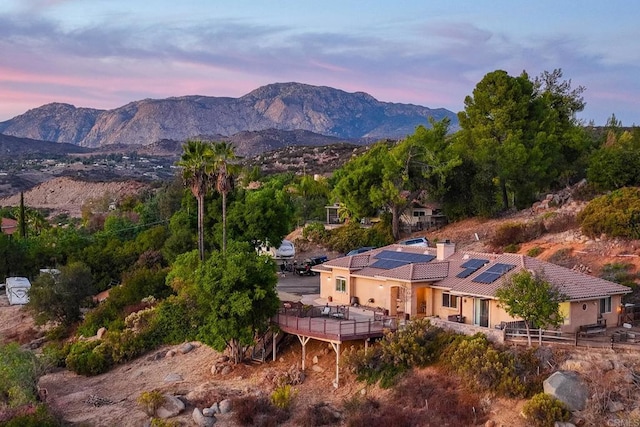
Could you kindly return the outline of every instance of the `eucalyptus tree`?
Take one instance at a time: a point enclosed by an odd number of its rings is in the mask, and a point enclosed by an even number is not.
[[[197,201],[198,209],[197,217],[198,239],[198,247],[200,259],[204,260],[205,253],[204,236],[204,200],[208,190],[215,176],[216,159],[213,146],[209,142],[198,140],[187,140],[183,146],[183,153],[179,162],[178,166],[182,167],[182,175],[184,182],[190,189]]]

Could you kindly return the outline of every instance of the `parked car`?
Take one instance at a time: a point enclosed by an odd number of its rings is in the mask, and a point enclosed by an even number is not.
[[[350,251],[345,255],[350,256],[360,254],[375,249],[375,247],[371,246],[367,246],[365,247],[361,247]]]
[[[271,256],[275,259],[279,260],[288,259],[293,259],[295,256],[295,248],[294,244],[290,240],[283,240],[280,246],[276,248],[270,245],[268,241],[262,244],[258,249],[258,253],[262,254],[266,254]]]
[[[300,276],[304,275],[315,276],[317,273],[311,270],[313,266],[321,264],[327,261],[329,259],[325,256],[316,256],[318,257],[307,258],[301,265],[295,264],[294,269],[294,273],[300,275]]]
[[[429,247],[429,242],[427,238],[423,237],[417,237],[419,238],[415,238],[409,239],[399,242],[399,244],[403,245],[412,246]]]

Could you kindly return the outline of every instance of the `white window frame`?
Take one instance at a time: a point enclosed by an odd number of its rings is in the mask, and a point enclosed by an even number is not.
[[[442,306],[446,308],[457,309],[458,307],[458,297],[449,293],[443,292],[442,295]]]
[[[338,276],[337,278],[336,276],[335,288],[336,292],[346,293],[348,291],[346,290],[347,284],[347,279],[344,277]]]
[[[599,312],[600,314],[604,314],[611,313],[612,311],[612,299],[610,295],[609,297],[601,298],[599,302]]]

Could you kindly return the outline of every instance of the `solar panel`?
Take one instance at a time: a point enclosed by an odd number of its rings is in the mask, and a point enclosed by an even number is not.
[[[386,270],[395,268],[409,264],[409,263],[404,261],[398,260],[385,259],[381,259],[379,260],[378,260],[374,263],[370,265],[370,267],[384,269]]]
[[[497,263],[486,270],[486,272],[496,273],[500,275],[502,275],[515,267],[515,265],[499,263]]]
[[[470,259],[461,265],[461,267],[466,268],[472,268],[476,270],[485,265],[489,262],[489,260],[483,259]]]
[[[402,261],[406,263],[411,263],[428,262],[436,258],[434,255],[413,253],[405,252],[400,252],[394,251],[384,250],[375,255],[375,258],[380,259],[394,260],[398,261]]]
[[[474,282],[488,284],[492,283],[499,278],[503,274],[490,272],[487,271],[482,273],[476,277],[471,280]]]
[[[467,277],[476,271],[477,271],[477,268],[467,268],[465,269],[456,275],[456,277],[461,278],[465,278]]]

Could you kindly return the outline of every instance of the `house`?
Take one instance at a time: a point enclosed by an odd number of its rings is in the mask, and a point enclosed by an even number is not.
[[[325,206],[326,214],[326,224],[329,225],[342,224],[343,222],[341,218],[339,213],[341,208],[341,204],[336,203],[332,205]]]
[[[439,227],[445,225],[447,221],[446,217],[442,212],[441,208],[436,203],[430,203],[424,204],[418,201],[414,200],[401,216],[402,223],[408,228],[410,232],[424,230],[435,227]]]
[[[406,318],[436,316],[441,318],[488,328],[500,327],[505,322],[520,320],[511,317],[499,306],[494,292],[514,274],[524,270],[541,275],[547,281],[557,286],[568,299],[560,305],[565,320],[560,329],[564,332],[576,332],[580,326],[606,322],[609,326],[618,324],[618,311],[624,294],[631,292],[628,287],[520,254],[496,254],[456,251],[455,244],[448,242],[438,242],[435,248],[412,247],[394,244],[361,254],[334,259],[313,268],[321,275],[320,296],[339,304],[355,304],[382,308],[390,315]]]
[[[8,235],[12,235],[18,228],[18,221],[10,218],[4,218],[4,217],[0,219],[1,223],[0,228],[3,233]]]

